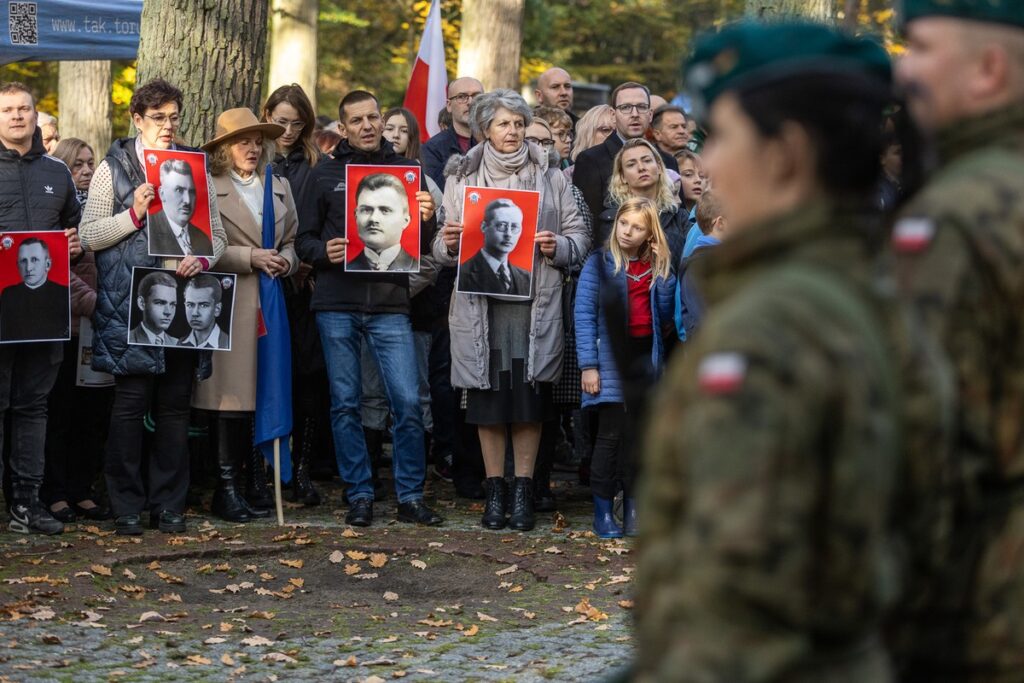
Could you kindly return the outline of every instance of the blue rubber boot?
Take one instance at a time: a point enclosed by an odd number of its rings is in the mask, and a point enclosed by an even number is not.
[[[637,519],[636,502],[636,498],[625,497],[623,501],[623,526],[625,535],[631,537],[637,536],[638,532]]]
[[[594,532],[598,537],[607,539],[622,538],[623,534],[622,528],[618,526],[613,515],[613,500],[608,498],[603,498],[595,495],[593,498],[594,502],[594,515],[593,528]]]

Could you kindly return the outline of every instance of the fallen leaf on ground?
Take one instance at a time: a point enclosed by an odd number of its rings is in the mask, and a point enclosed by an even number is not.
[[[300,559],[279,559],[278,561],[281,565],[297,569],[303,568],[304,564],[304,560]]]
[[[158,612],[154,611],[148,611],[139,616],[138,622],[143,623],[149,621],[167,621],[167,618]]]
[[[302,588],[304,585],[304,579],[300,578],[289,578],[289,583],[298,588]]]
[[[377,568],[382,568],[388,562],[388,558],[386,554],[382,553],[370,553],[370,563],[372,567]]]
[[[104,576],[112,576],[112,571],[109,567],[102,565],[98,564],[94,564],[90,566],[91,571],[97,574]]]
[[[283,653],[277,652],[270,652],[261,656],[261,661],[270,661],[284,663],[296,663],[297,660]]]
[[[344,570],[345,574],[350,575],[358,574],[361,570],[360,565],[352,563],[354,564],[346,564]]]
[[[374,579],[378,578],[378,573],[361,573],[356,575],[356,578],[361,579]]]
[[[377,643],[385,644],[397,642],[398,637],[394,635],[382,638],[376,640]]]
[[[148,566],[147,564],[147,569],[152,570],[156,570],[161,568],[161,565],[159,561],[153,560]]]
[[[341,550],[336,550],[331,553],[328,559],[331,563],[336,564],[341,563],[344,558],[344,554]]]
[[[62,644],[62,640],[58,636],[50,634],[43,634],[40,639],[42,643],[52,645],[58,645]]]
[[[427,566],[426,563],[421,560],[411,560],[410,563],[413,567],[421,570],[425,570]]]
[[[340,659],[334,660],[333,665],[340,667],[354,667],[358,666],[358,661],[354,655],[350,655],[347,659],[343,660]]]
[[[361,551],[353,550],[349,550],[351,551],[346,551],[345,555],[353,560],[363,560],[367,559],[368,555]]]
[[[257,619],[264,619],[268,620],[273,619],[276,615],[276,613],[267,611],[253,611],[249,616],[250,618]]]
[[[136,574],[129,569],[123,569],[122,575],[130,580],[134,580],[137,578]]]
[[[56,615],[54,610],[48,607],[44,607],[36,610],[32,613],[31,618],[38,621],[45,621],[52,620]]]
[[[555,546],[550,546],[542,551],[549,554],[561,554],[564,552]]]
[[[524,589],[522,585],[514,585],[513,587],[509,589],[508,593],[515,593],[522,592]]]
[[[384,592],[383,598],[387,601],[395,601],[399,599],[398,594],[390,591]]]
[[[579,614],[592,621],[603,621],[608,619],[608,615],[602,612],[590,604],[588,598],[584,598],[575,606],[574,611]]]
[[[507,575],[512,573],[518,570],[518,566],[515,564],[509,566],[495,572],[496,575],[501,576]]]
[[[471,637],[476,635],[479,631],[478,625],[474,624],[469,628],[462,631],[462,635],[466,637]]]
[[[174,602],[181,603],[182,599],[180,595],[176,593],[169,593],[159,597],[157,601],[165,603]]]
[[[221,663],[227,666],[235,666],[236,662],[234,660],[230,655],[225,653],[221,655],[220,659]]]
[[[222,633],[226,633],[230,632],[234,629],[234,625],[228,622],[220,622],[219,627],[219,631]]]
[[[625,609],[631,609],[635,606],[633,600],[621,600],[617,603],[619,607]]]
[[[346,528],[342,533],[341,536],[345,538],[357,538],[362,536],[363,534],[355,531],[350,528]]]
[[[275,641],[271,640],[259,635],[255,635],[241,640],[241,644],[251,647],[256,647],[269,646],[275,644]]]
[[[226,639],[221,637],[211,637],[204,640],[203,643],[207,645],[211,645],[220,644],[226,642]]]
[[[180,577],[161,571],[155,571],[156,575],[163,580],[168,583],[175,584],[184,584],[184,580]]]

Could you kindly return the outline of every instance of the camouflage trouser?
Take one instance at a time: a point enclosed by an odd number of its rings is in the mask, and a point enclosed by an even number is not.
[[[993,511],[993,515],[959,531],[964,539],[939,581],[933,599],[927,600],[906,623],[897,624],[895,649],[900,660],[900,679],[911,683],[924,682],[1018,683],[1024,680],[1024,500],[1017,500],[1009,513]]]

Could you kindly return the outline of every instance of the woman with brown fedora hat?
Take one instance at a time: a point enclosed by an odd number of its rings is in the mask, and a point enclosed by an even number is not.
[[[228,521],[241,522],[269,516],[268,500],[246,500],[235,482],[239,464],[248,459],[256,479],[263,471],[262,457],[253,454],[252,427],[256,396],[257,335],[259,302],[259,272],[278,278],[290,275],[297,269],[298,259],[292,246],[299,221],[289,181],[273,176],[272,187],[264,187],[265,170],[275,154],[274,140],[285,131],[281,126],[260,122],[249,109],[237,108],[223,112],[218,118],[215,137],[204,145],[222,222],[228,239],[228,245],[218,264],[218,270],[238,274],[234,303],[230,350],[219,354],[210,379],[196,386],[193,396],[193,408],[217,412],[218,483],[212,503],[213,513]],[[273,193],[275,229],[275,248],[264,250],[262,238],[264,194],[267,190]]]

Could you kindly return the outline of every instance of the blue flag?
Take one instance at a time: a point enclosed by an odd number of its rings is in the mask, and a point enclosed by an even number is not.
[[[289,440],[292,430],[292,398],[290,332],[282,285],[279,279],[259,272],[259,289],[257,381],[254,442],[267,461],[273,464],[274,440],[280,438],[280,474],[282,482],[290,482],[292,475]],[[275,220],[272,185],[273,175],[271,167],[268,163],[264,187],[264,203],[262,233],[262,244],[265,249],[275,249]]]
[[[140,22],[143,0],[20,0],[0,3],[0,64],[31,60],[45,61],[78,60],[134,59],[137,54],[140,36]]]

